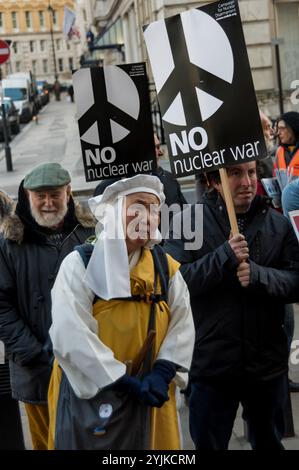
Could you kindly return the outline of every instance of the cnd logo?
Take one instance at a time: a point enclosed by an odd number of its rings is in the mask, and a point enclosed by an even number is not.
[[[90,69],[86,68],[80,69],[73,74],[73,81],[77,107],[77,115],[79,126],[81,140],[87,143],[102,147],[101,155],[103,162],[111,152],[111,148],[108,144],[115,144],[128,136],[133,128],[140,112],[140,103],[138,91],[133,81],[126,72],[119,67],[115,66],[107,66],[103,69]],[[100,80],[102,80],[102,90],[106,90],[106,100],[103,99],[103,93],[98,96]],[[100,108],[102,112],[100,122],[96,117]],[[93,74],[95,74],[95,85],[93,85]],[[109,155],[109,161],[112,161]]]
[[[144,32],[145,39],[154,76],[159,100],[165,112],[162,117],[164,121],[175,125],[193,127],[198,126],[199,122],[188,122],[188,116],[198,116],[200,112],[202,122],[212,117],[222,105],[228,85],[232,84],[234,72],[234,60],[231,46],[227,36],[217,21],[203,11],[193,9],[180,14],[180,26],[168,20],[155,22],[149,25]]]

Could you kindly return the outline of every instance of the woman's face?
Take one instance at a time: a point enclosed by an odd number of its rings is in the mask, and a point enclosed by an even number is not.
[[[126,242],[129,254],[141,247],[146,245],[147,242],[154,236],[159,224],[159,213],[160,201],[154,194],[142,192],[126,195],[124,206],[125,213],[123,218],[124,222]]]
[[[295,135],[293,131],[285,122],[285,121],[282,120],[278,122],[277,127],[277,134],[279,138],[279,140],[281,144],[289,145],[293,145],[297,142],[296,141]]]

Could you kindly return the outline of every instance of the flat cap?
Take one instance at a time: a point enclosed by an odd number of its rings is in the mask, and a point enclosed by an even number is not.
[[[23,185],[25,189],[34,190],[41,188],[50,187],[58,187],[66,185],[71,182],[71,178],[69,172],[63,168],[59,163],[45,163],[36,167],[29,173],[25,177]]]

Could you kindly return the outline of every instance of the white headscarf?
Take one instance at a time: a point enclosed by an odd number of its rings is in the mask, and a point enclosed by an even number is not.
[[[161,205],[165,202],[165,197],[163,191],[163,185],[156,176],[146,175],[138,175],[131,178],[121,180],[114,183],[107,187],[102,195],[92,198],[88,201],[91,210],[98,221],[96,228],[97,240],[91,257],[86,270],[84,281],[93,292],[102,299],[108,300],[114,298],[123,298],[131,296],[130,277],[129,261],[123,225],[123,208],[125,196],[130,194],[143,192],[154,194],[159,200]],[[149,248],[161,242],[162,236],[157,228],[155,235],[146,245]]]

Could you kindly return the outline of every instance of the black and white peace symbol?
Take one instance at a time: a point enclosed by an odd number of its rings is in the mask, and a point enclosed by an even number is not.
[[[149,25],[145,31],[144,35],[153,72],[164,121],[181,126],[188,126],[198,125],[198,116],[204,121],[211,117],[222,105],[228,93],[228,89],[232,84],[234,72],[234,62],[232,50],[229,40],[219,23],[206,13],[200,10],[192,9],[172,18],[158,21]]]
[[[94,145],[104,147],[118,142],[126,137],[136,126],[136,120],[138,119],[140,111],[140,101],[137,89],[133,81],[125,71],[117,66],[107,66],[100,69],[96,68],[90,69],[86,68],[80,69],[73,74],[73,80],[77,109],[77,116],[81,140]]]

